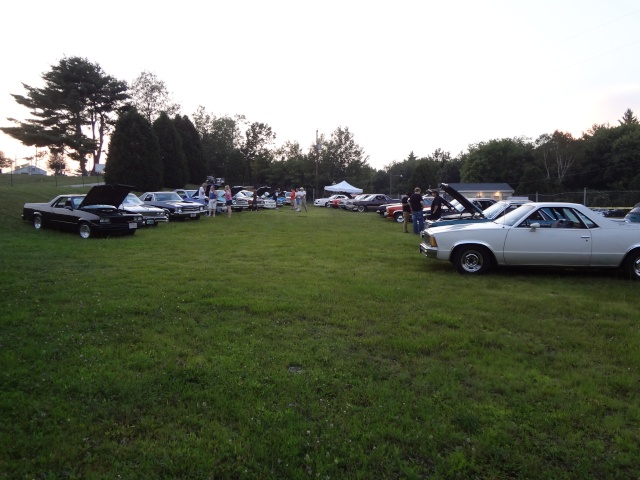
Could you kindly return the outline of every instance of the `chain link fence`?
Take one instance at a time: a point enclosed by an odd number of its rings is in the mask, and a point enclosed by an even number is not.
[[[614,191],[598,191],[586,189],[582,191],[566,192],[551,194],[528,193],[522,195],[528,197],[531,201],[546,202],[568,202],[582,204],[592,208],[606,208],[613,209],[617,208],[626,209],[630,209],[640,202],[640,191],[636,190]]]

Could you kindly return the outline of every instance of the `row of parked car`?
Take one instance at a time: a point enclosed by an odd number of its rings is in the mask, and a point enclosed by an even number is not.
[[[132,193],[130,187],[121,185],[96,185],[86,194],[68,194],[60,195],[45,203],[26,203],[23,208],[22,218],[33,224],[36,229],[46,227],[76,231],[83,238],[101,235],[133,235],[137,229],[146,226],[156,226],[160,223],[169,221],[189,219],[198,220],[206,213],[208,197],[204,200],[197,199],[197,190],[183,190],[146,192],[138,197]],[[242,188],[235,191],[231,208],[238,211],[249,209],[253,202],[253,192]],[[217,212],[226,212],[227,207],[224,196],[224,190],[211,188],[207,195],[217,195]],[[268,197],[266,189],[257,199],[258,208],[276,208],[276,201]]]
[[[440,184],[445,201],[441,219],[425,221],[425,228],[421,233],[420,253],[428,258],[451,262],[459,273],[472,275],[485,273],[494,266],[580,267],[622,269],[630,279],[640,280],[640,202],[622,218],[611,218],[624,212],[597,211],[580,204],[557,202],[531,202],[527,197],[514,197],[498,201],[488,198],[467,198],[446,184]],[[375,194],[350,198],[346,195],[336,195],[313,202],[318,206],[341,208],[346,210],[367,211],[371,209],[364,201],[384,196]],[[383,217],[398,222],[403,222],[402,204],[396,200],[377,207],[376,212]],[[433,197],[424,195],[425,214],[429,214]]]

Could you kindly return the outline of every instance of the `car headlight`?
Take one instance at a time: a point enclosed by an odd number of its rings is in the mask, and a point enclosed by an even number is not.
[[[176,209],[176,213],[180,213],[178,214],[182,213],[182,209],[181,207],[177,207]]]

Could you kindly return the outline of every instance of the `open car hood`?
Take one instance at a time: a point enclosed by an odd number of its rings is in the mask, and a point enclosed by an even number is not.
[[[92,187],[91,189],[84,198],[79,207],[84,207],[94,205],[108,205],[113,206],[116,208],[122,204],[128,193],[132,191],[134,187],[123,185],[100,185]]]
[[[463,206],[465,211],[470,213],[473,215],[478,214],[482,217],[484,217],[482,210],[478,207],[472,203],[472,202],[459,192],[445,183],[441,183],[440,188],[442,189],[449,195],[459,202]]]

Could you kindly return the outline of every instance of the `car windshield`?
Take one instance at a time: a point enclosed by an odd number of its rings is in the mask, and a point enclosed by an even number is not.
[[[173,192],[162,192],[164,193],[160,193],[156,194],[156,197],[157,201],[182,201],[182,199],[177,193]]]
[[[123,205],[140,205],[144,203],[137,197],[134,194],[130,193],[124,198]]]
[[[626,222],[633,223],[640,223],[640,209],[636,210],[637,209],[634,209],[628,213],[625,217],[624,219]]]
[[[533,210],[536,208],[534,205],[524,205],[508,213],[502,217],[498,220],[500,224],[511,226],[515,224],[521,219],[529,214]]]
[[[492,219],[494,218],[503,211],[507,204],[503,201],[499,201],[483,210],[483,214],[485,218]]]

